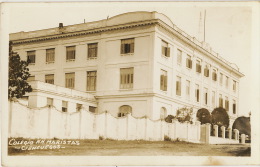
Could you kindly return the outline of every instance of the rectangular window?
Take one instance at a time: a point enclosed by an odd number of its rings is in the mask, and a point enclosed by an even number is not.
[[[205,99],[204,104],[207,105],[208,103],[208,89],[206,88],[204,88],[204,101]]]
[[[89,111],[93,113],[97,113],[97,107],[89,106]]]
[[[46,61],[47,65],[49,63],[54,63],[55,61],[55,49],[53,48],[51,49],[46,49]]]
[[[129,89],[133,88],[134,71],[134,68],[121,68],[120,71],[120,89]]]
[[[97,57],[98,47],[98,43],[91,43],[93,44],[88,44],[88,59],[96,59]]]
[[[212,80],[217,81],[217,73],[215,69],[213,69],[212,76]]]
[[[200,91],[199,86],[200,85],[196,84],[195,95],[196,102],[199,102],[199,97]]]
[[[212,107],[215,108],[215,91],[212,91]]]
[[[50,75],[45,75],[45,82],[50,84],[54,84],[54,74],[48,74]]]
[[[74,89],[75,81],[75,73],[66,73],[65,76],[65,87],[67,88]]]
[[[182,51],[178,49],[177,52],[177,63],[180,64],[182,63]]]
[[[207,64],[204,69],[204,75],[205,77],[209,77],[209,69]]]
[[[69,46],[67,47],[66,48],[66,61],[74,61],[75,60],[76,50],[75,51],[76,47],[74,46]]]
[[[236,81],[233,80],[233,91],[237,92],[236,91]]]
[[[220,73],[220,85],[224,84],[223,83],[223,75],[224,74]]]
[[[62,112],[67,112],[67,108],[68,102],[66,101],[62,101]]]
[[[31,76],[27,78],[27,82],[31,81],[35,81],[35,76]]]
[[[88,71],[87,74],[87,91],[96,91],[96,87],[97,75],[97,71]]]
[[[191,69],[192,67],[192,63],[191,56],[187,55],[186,62],[186,67],[187,67]]]
[[[47,98],[47,106],[53,106],[53,98]]]
[[[219,107],[223,107],[223,101],[222,94],[220,94],[219,97]]]
[[[226,76],[226,85],[225,83],[226,87],[227,88],[228,88],[229,82],[229,78],[230,77]]]
[[[162,55],[168,57],[170,57],[170,48],[167,42],[166,42],[162,40]]]
[[[161,70],[160,81],[160,90],[165,91],[167,91],[167,71],[163,70]]]
[[[76,106],[76,111],[79,112],[82,108],[82,104],[77,103]]]
[[[36,60],[35,55],[35,51],[27,51],[27,59],[29,62],[29,64],[35,64],[35,58]]]
[[[225,107],[226,111],[229,111],[229,102],[228,97],[225,97]]]
[[[233,114],[236,114],[236,102],[237,101],[233,100]]]
[[[186,80],[186,96],[189,100],[190,96],[190,81]]]
[[[181,96],[181,77],[177,76],[176,83],[176,95]]]
[[[132,39],[122,39],[121,42],[121,54],[129,54],[134,53],[134,38],[130,38]]]
[[[199,60],[197,60],[196,63],[196,72],[201,73],[201,65]]]

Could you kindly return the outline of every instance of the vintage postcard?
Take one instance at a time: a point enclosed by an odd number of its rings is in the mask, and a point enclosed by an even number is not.
[[[1,70],[2,166],[26,166],[127,165],[260,165],[259,123],[259,3],[255,2],[104,2],[57,2],[39,3],[1,3]]]

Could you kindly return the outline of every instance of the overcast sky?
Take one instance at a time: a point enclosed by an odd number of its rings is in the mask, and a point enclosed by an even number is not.
[[[211,5],[210,3],[194,3],[166,2],[151,2],[135,3],[137,2],[103,3],[98,2],[96,3],[61,3],[57,4],[51,3],[41,3],[12,5],[10,12],[10,24],[9,28],[10,32],[31,31],[49,28],[57,27],[59,23],[63,23],[64,26],[69,25],[83,23],[85,18],[86,22],[94,21],[103,19],[127,12],[138,11],[155,11],[167,15],[173,22],[176,25],[190,35],[198,38],[200,12],[204,12],[206,9],[206,42],[209,43],[213,50],[218,53],[224,58],[233,63],[237,64],[241,72],[246,75],[240,81],[240,111],[239,115],[248,115],[248,112],[252,110],[250,102],[249,93],[247,87],[248,82],[253,81],[250,75],[251,49],[251,36],[252,12],[250,7],[233,4],[232,6],[228,6],[224,3]]]

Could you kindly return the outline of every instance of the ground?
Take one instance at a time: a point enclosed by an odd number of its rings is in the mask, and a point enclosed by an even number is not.
[[[76,155],[99,156],[154,156],[158,155],[163,156],[222,156],[250,156],[251,149],[250,144],[242,145],[243,144],[223,145],[212,145],[192,143],[176,141],[126,141],[104,140],[71,140],[72,142],[68,142],[69,140],[60,140],[56,139],[51,141],[57,144],[47,143],[47,139],[41,142],[45,142],[37,145],[36,144],[37,140],[23,139],[17,139],[13,140],[9,139],[9,143],[8,150],[9,155],[60,155],[64,156],[69,155]],[[54,146],[59,147],[56,142],[63,142],[66,141],[66,144],[60,144],[60,146],[65,148],[53,149],[44,149],[28,150],[32,146],[45,146],[47,145],[52,147]],[[22,148],[27,150],[23,150],[16,148],[24,145],[18,143],[23,141],[29,141],[34,143],[30,145],[28,144]],[[16,143],[13,141],[19,141]]]

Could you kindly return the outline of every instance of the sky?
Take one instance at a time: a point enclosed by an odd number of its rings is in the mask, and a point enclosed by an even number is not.
[[[128,12],[139,11],[156,11],[165,14],[172,20],[175,25],[183,30],[190,35],[199,38],[199,30],[200,12],[204,12],[206,9],[206,22],[205,41],[210,44],[213,50],[218,53],[222,57],[238,66],[240,71],[245,75],[240,81],[240,94],[239,115],[243,115],[248,116],[248,113],[253,110],[251,105],[251,101],[249,97],[248,82],[253,82],[250,65],[252,58],[251,52],[252,42],[252,11],[250,6],[244,5],[238,5],[235,3],[214,3],[214,5],[210,3],[197,3],[165,2],[116,2],[102,2],[91,3],[86,3],[29,3],[12,4],[9,13],[9,32],[11,33],[23,31],[31,31],[57,27],[59,23],[63,23],[64,26],[82,23],[84,22],[88,22],[100,20],[120,14]]]

